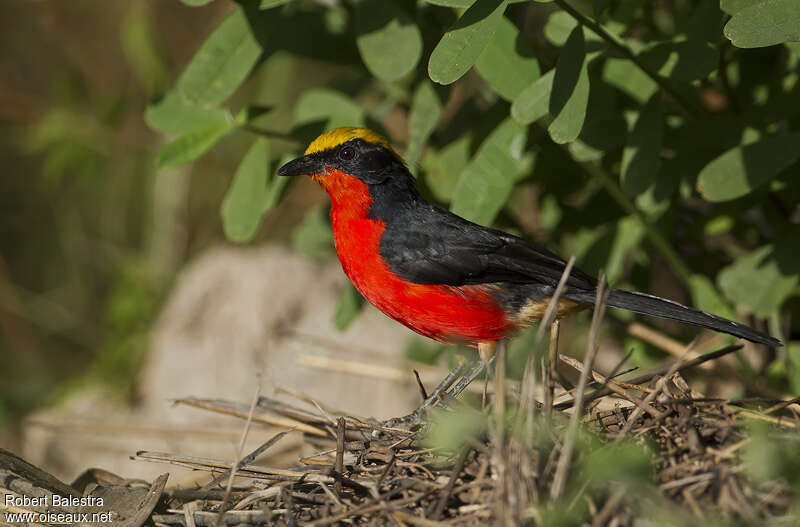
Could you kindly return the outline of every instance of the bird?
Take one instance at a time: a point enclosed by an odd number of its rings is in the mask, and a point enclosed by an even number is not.
[[[473,223],[425,199],[416,188],[416,180],[385,137],[367,128],[341,127],[323,133],[309,144],[303,155],[278,168],[277,176],[308,176],[325,190],[331,199],[330,218],[336,252],[345,275],[365,299],[389,317],[420,334],[443,343],[462,344],[477,348],[481,360],[469,368],[464,363],[453,370],[415,412],[407,416],[412,422],[461,376],[461,380],[449,393],[454,397],[485,370],[499,343],[542,318],[568,263],[564,259],[534,242],[497,229]],[[692,324],[772,347],[782,346],[780,341],[748,326],[653,295],[618,289],[609,289],[606,304],[611,307]],[[593,306],[598,293],[598,280],[574,266],[570,272],[557,307],[557,319]]]

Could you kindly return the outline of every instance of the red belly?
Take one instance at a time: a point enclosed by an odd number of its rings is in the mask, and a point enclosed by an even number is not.
[[[490,286],[481,285],[467,286],[450,286],[408,283],[399,278],[379,256],[380,239],[384,229],[383,222],[363,217],[344,217],[340,214],[332,213],[334,237],[338,255],[344,271],[353,284],[366,299],[388,316],[421,334],[442,342],[457,342],[474,344],[499,340],[509,335],[515,326],[507,321],[506,315],[490,293]]]

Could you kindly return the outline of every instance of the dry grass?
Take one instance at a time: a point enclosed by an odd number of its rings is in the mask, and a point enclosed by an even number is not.
[[[292,405],[261,397],[252,412],[252,421],[281,422],[315,448],[318,454],[298,459],[293,469],[272,469],[256,464],[257,457],[284,436],[280,434],[236,465],[236,480],[226,506],[224,487],[230,475],[231,462],[149,452],[138,452],[136,459],[174,464],[210,472],[213,482],[201,488],[166,490],[166,507],[152,516],[155,525],[201,525],[226,524],[318,526],[340,524],[387,525],[484,525],[489,524],[584,525],[685,524],[719,518],[751,524],[774,521],[794,525],[793,491],[783,479],[756,482],[747,473],[741,455],[750,442],[748,422],[757,419],[793,433],[797,425],[797,401],[784,401],[763,412],[744,408],[737,402],[706,398],[691,390],[680,373],[736,350],[734,346],[704,355],[624,381],[607,377],[565,357],[561,358],[586,376],[586,392],[579,400],[558,386],[552,409],[536,400],[529,422],[514,402],[517,392],[503,385],[502,374],[483,411],[468,408],[460,401],[446,401],[448,408],[434,413],[430,424],[415,431],[383,428],[373,420],[335,414],[300,399]],[[183,403],[247,418],[248,403],[187,399]]]

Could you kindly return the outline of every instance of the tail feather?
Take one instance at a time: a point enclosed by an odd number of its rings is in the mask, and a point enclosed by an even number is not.
[[[637,313],[675,320],[729,334],[757,343],[765,344],[772,347],[782,346],[781,341],[747,326],[706,312],[687,307],[673,301],[642,293],[620,290],[611,290],[607,300],[607,305],[617,308],[629,310]],[[583,302],[594,302],[595,293],[568,293],[564,296],[570,299]]]

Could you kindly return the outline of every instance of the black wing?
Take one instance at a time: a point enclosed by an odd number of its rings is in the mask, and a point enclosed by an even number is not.
[[[463,285],[504,282],[508,283],[557,285],[567,263],[555,254],[534,243],[501,231],[478,225],[431,204],[424,202],[389,221],[381,241],[381,255],[387,262],[391,270],[407,281],[424,284]],[[596,280],[574,267],[567,282],[571,290],[592,291],[596,286]]]
[[[426,203],[404,211],[388,223],[381,242],[381,254],[393,271],[406,280],[416,283],[460,286],[473,284],[506,283],[524,284],[529,287],[504,289],[512,295],[505,299],[515,305],[529,298],[546,298],[552,294],[566,266],[566,262],[556,255],[538,245],[507,233],[475,224],[431,204]],[[714,315],[690,308],[669,300],[640,293],[612,289],[608,298],[609,306],[649,315],[672,319],[731,334],[748,340],[773,346],[782,346],[781,342],[759,331]],[[595,300],[597,281],[592,277],[573,267],[567,285],[566,298],[591,305]]]

